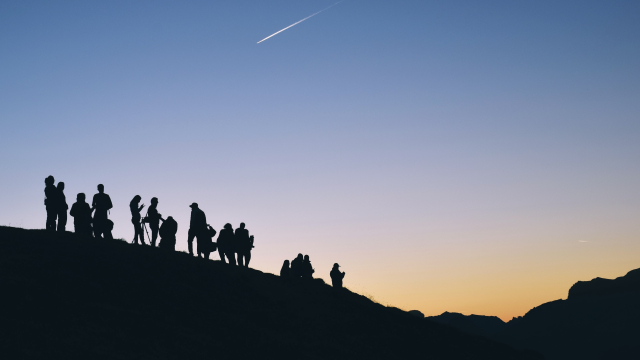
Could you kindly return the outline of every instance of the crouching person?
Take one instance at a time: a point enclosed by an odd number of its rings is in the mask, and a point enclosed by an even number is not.
[[[332,284],[334,288],[342,288],[343,284],[343,279],[346,273],[339,270],[339,264],[335,263],[330,273],[330,276],[332,280]]]
[[[162,223],[159,229],[160,241],[159,248],[171,251],[175,251],[176,240],[176,236],[178,225],[176,221],[170,216]]]

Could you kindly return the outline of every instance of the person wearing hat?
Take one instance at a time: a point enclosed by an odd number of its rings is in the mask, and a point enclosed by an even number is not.
[[[344,277],[346,273],[339,270],[339,266],[340,267],[338,263],[335,263],[330,273],[330,276],[332,280],[332,284],[334,288],[342,288],[342,282]]]
[[[157,210],[158,200],[156,196],[151,199],[151,204],[148,208],[147,215],[144,220],[148,223],[151,230],[151,246],[155,247],[159,229],[159,223],[162,219],[161,214],[159,214]]]
[[[198,204],[194,202],[190,205],[191,209],[190,228],[188,234],[188,250],[190,255],[193,255],[193,241],[195,237],[201,237],[206,236],[207,230],[207,222],[205,213],[200,209],[199,210]]]

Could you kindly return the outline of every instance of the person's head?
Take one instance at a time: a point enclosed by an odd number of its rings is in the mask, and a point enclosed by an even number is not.
[[[55,181],[54,177],[51,175],[49,175],[49,176],[45,178],[45,185],[53,185]]]
[[[338,263],[334,263],[333,268],[336,269],[340,267]]]
[[[65,186],[64,182],[59,182],[57,185],[57,189],[62,190],[60,191],[64,190]]]
[[[195,203],[193,203],[189,206],[193,209],[198,209],[198,204],[194,202]]]
[[[285,267],[289,267],[289,263],[290,264],[289,260],[284,260],[283,266]]]
[[[297,258],[302,259],[303,257],[303,256],[300,252],[297,256]]]
[[[309,261],[309,255],[305,255],[304,258],[305,261]]]
[[[157,197],[153,197],[151,200],[151,204],[157,205],[158,204],[158,200]]]
[[[80,202],[85,202],[86,198],[86,195],[83,193],[78,193],[77,196],[77,201]]]
[[[104,186],[103,184],[99,184],[97,187],[97,189],[99,193],[103,193],[104,191]]]
[[[167,221],[174,221],[172,216],[168,216],[166,220]]]
[[[243,223],[240,223],[240,228],[243,229],[245,228],[245,223],[241,222]]]
[[[254,238],[254,236],[252,235],[249,237],[252,241]]]
[[[141,196],[139,195],[135,195],[131,202],[132,203],[136,203],[136,204],[140,202],[141,200]]]
[[[232,230],[232,225],[229,223],[228,223],[224,225],[224,228],[230,230]]]

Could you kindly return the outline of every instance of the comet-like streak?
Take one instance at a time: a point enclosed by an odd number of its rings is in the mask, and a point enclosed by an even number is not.
[[[288,26],[281,30],[257,42],[257,44],[258,44],[282,32],[306,20],[340,3],[345,0],[342,0],[330,6],[311,15],[289,26]]]

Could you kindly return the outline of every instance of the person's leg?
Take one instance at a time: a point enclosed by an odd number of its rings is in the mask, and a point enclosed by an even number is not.
[[[195,235],[194,231],[193,231],[190,229],[188,233],[188,250],[190,255],[193,255],[193,242]]]
[[[249,266],[249,263],[251,259],[251,251],[247,251],[245,254],[245,265],[248,269]]]
[[[56,223],[57,213],[55,210],[51,210],[47,209],[47,214],[46,229],[50,231],[55,231],[56,229]]]
[[[208,260],[210,256],[210,252],[207,251],[207,252],[202,253],[204,254],[204,258]]]
[[[225,253],[229,262],[229,264],[234,265],[236,265],[235,253],[233,252],[227,252]]]
[[[237,258],[237,262],[238,266],[243,266],[243,254],[241,252],[237,252],[236,254]]]
[[[67,218],[67,212],[65,211],[63,211],[58,214],[58,218],[57,231],[60,232],[65,232],[66,228]]]
[[[225,254],[220,247],[218,247],[218,251],[220,258],[220,260],[224,263],[226,263],[227,262],[225,256]]]
[[[153,226],[149,226],[151,227],[152,237],[151,242],[151,246],[155,247],[156,246],[156,242],[158,235],[158,227]]]

